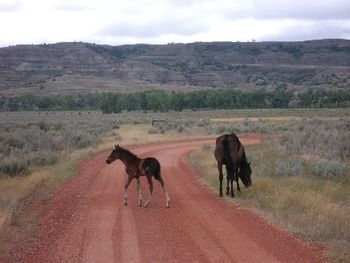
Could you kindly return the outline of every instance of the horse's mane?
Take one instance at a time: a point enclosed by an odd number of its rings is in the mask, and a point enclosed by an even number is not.
[[[243,151],[243,155],[241,164],[244,164],[242,165],[247,166],[248,165],[248,161],[246,157],[245,151]]]
[[[231,133],[231,135],[237,142],[237,150],[239,151],[243,146],[240,141],[238,137],[235,133]],[[242,158],[240,163],[245,166],[249,165],[248,164],[248,160],[247,160],[244,148],[243,149],[242,148],[243,152]]]
[[[224,137],[222,144],[223,149],[223,153],[226,165],[227,177],[233,179],[234,177],[234,166],[230,151],[230,147],[229,136],[228,134],[225,134]]]

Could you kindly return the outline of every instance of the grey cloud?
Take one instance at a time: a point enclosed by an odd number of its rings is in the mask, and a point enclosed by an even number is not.
[[[350,5],[348,0],[334,0],[330,1],[308,0],[287,0],[283,1],[279,0],[250,0],[243,2],[245,4],[241,6],[232,6],[232,8],[224,11],[229,18],[235,20],[243,17],[247,17],[259,19],[292,19],[315,20],[331,19],[338,20],[350,18]]]
[[[57,1],[52,3],[53,8],[57,10],[66,11],[71,11],[75,12],[80,11],[91,10],[93,9],[95,4],[93,1],[89,0],[84,1],[80,0],[77,0],[73,1]]]
[[[13,1],[8,1],[0,2],[0,12],[13,12],[18,11],[22,8],[23,2],[22,0],[15,0]]]
[[[170,6],[181,7],[194,5],[192,4],[200,4],[205,2],[205,0],[204,1],[202,0],[169,0],[167,1]]]
[[[257,11],[257,18],[292,18],[301,19],[316,20],[333,19],[337,20],[350,18],[350,6],[348,2],[343,0],[323,1],[317,1],[313,0],[305,1],[289,1],[285,2],[281,1],[278,2],[274,0],[273,6],[264,7],[260,4],[256,10],[262,10],[262,12]]]
[[[178,35],[187,36],[199,33],[205,31],[208,27],[204,24],[176,19],[174,20],[170,19],[165,21],[154,21],[147,23],[142,24],[124,23],[117,23],[113,25],[107,27],[99,32],[100,35],[110,36],[131,37],[145,38],[150,37],[158,37],[167,34],[174,34]]]
[[[336,21],[338,22],[330,21],[326,21],[321,24],[317,22],[307,23],[303,23],[301,22],[295,25],[291,26],[285,27],[283,31],[277,34],[267,35],[258,40],[267,41],[299,41],[317,39],[328,39],[333,38],[346,39],[350,39],[350,19],[345,21]]]

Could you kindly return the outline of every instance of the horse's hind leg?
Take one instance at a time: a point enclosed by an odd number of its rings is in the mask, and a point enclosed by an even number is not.
[[[146,175],[149,186],[149,197],[145,204],[144,203],[144,207],[147,207],[150,203],[152,199],[153,189],[153,184],[151,175],[148,174]]]
[[[238,171],[237,164],[235,164],[234,169],[233,175],[232,176],[234,177],[230,178],[231,195],[232,199],[234,196],[233,183],[235,179],[237,182],[238,189],[239,189],[238,181]],[[239,190],[237,190],[239,191],[241,190]]]
[[[222,167],[222,163],[218,163],[219,179],[219,196],[222,197],[223,195],[222,190],[223,176]]]
[[[236,176],[237,189],[240,193],[241,189],[240,191],[239,181],[239,177],[237,176]]]
[[[229,184],[230,186],[230,176],[231,175],[227,174],[227,180],[226,191],[226,195],[229,195],[230,191]]]
[[[234,196],[233,183],[233,182],[234,181],[232,177],[230,180],[230,185],[231,189],[230,192],[232,199]]]
[[[140,185],[140,178],[138,177],[136,178],[137,182],[137,186],[138,198],[138,206],[141,206],[142,204],[142,197]]]

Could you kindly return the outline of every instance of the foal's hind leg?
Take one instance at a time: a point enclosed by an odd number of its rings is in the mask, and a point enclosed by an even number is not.
[[[142,197],[140,185],[140,178],[138,177],[136,178],[137,182],[136,181],[137,185],[138,199],[138,206],[141,206],[142,204]]]
[[[158,179],[163,190],[165,194],[166,198],[166,207],[169,208],[170,206],[170,198],[168,193],[165,187],[163,179],[161,177]]]
[[[147,207],[150,203],[152,199],[153,189],[153,187],[152,176],[148,174],[146,175],[149,186],[149,191],[150,191],[148,200],[146,202],[144,205],[144,207]]]

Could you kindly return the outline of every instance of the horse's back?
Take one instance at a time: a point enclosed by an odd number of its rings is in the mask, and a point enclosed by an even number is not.
[[[216,145],[214,155],[217,161],[220,162],[225,162],[225,157],[224,159],[225,153],[225,149],[229,151],[231,154],[235,155],[239,155],[240,147],[241,149],[241,144],[236,134],[232,133],[233,134],[226,134],[219,136],[216,140]]]
[[[223,162],[224,160],[223,142],[225,138],[225,135],[223,135],[219,136],[216,140],[216,144],[214,154],[215,157],[218,162]]]

